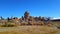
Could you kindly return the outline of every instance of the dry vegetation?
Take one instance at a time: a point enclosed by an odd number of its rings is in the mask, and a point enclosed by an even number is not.
[[[56,34],[58,31],[59,30],[55,27],[43,26],[21,26],[17,27],[0,27],[0,34]]]

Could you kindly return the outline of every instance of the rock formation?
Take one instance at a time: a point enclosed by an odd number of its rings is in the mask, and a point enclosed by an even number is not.
[[[17,17],[13,17],[9,18],[9,16],[6,21],[8,22],[3,21],[3,22],[8,23],[14,23],[16,25],[42,25],[49,24],[50,20],[50,18],[45,19],[45,17],[40,17],[42,16],[36,17],[30,16],[29,12],[27,10],[24,14],[24,16],[22,16],[19,20]],[[2,20],[2,16],[0,22],[2,22],[3,18]]]

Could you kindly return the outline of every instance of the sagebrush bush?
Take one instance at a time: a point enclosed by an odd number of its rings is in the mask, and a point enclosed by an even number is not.
[[[16,26],[15,23],[9,23],[1,25],[1,27],[12,27]]]

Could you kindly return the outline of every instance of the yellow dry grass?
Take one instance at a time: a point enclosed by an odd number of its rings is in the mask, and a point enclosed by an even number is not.
[[[0,27],[0,34],[56,34],[58,31],[59,30],[55,27],[43,26],[21,26],[17,27]]]

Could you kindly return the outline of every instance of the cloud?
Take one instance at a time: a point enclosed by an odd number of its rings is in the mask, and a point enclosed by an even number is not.
[[[60,17],[56,18],[52,18],[55,19],[60,19]]]

